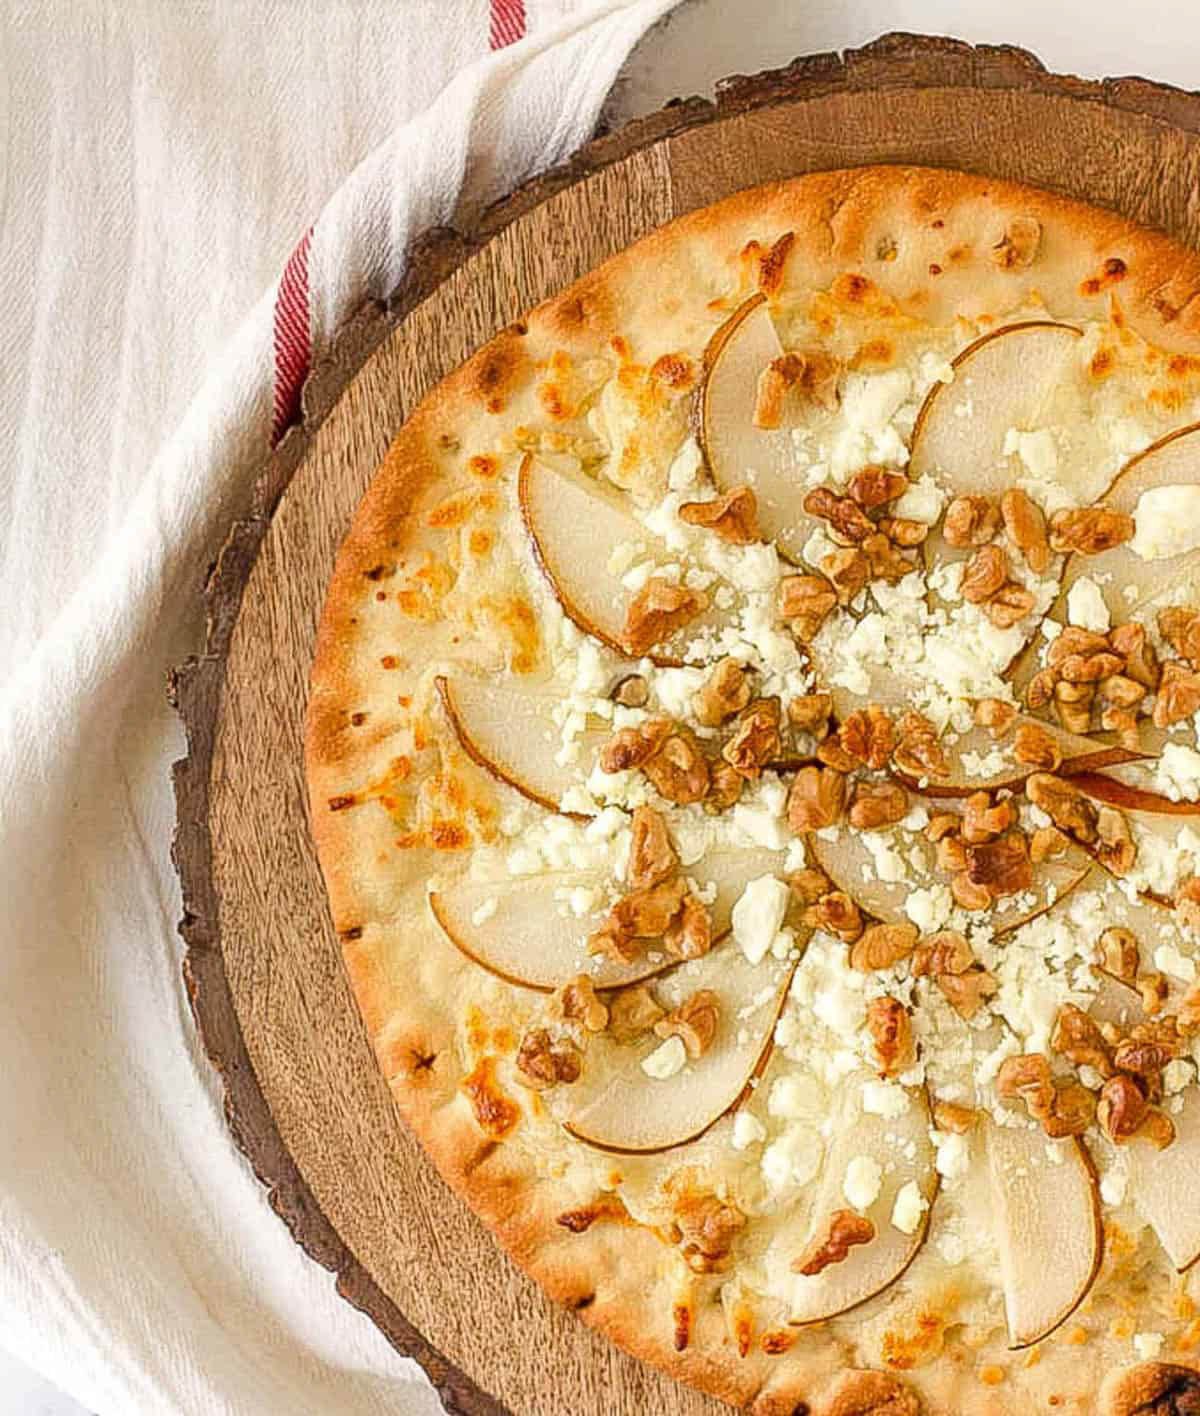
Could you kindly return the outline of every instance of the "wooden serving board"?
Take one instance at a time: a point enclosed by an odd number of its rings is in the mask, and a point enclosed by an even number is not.
[[[309,837],[301,765],[301,730],[315,627],[337,546],[390,439],[421,396],[500,327],[662,222],[749,185],[816,169],[895,161],[949,166],[1025,181],[1114,208],[1200,247],[1200,98],[1134,79],[1095,84],[1048,74],[1027,53],[892,35],[858,52],[804,58],[785,70],[725,83],[715,105],[693,98],[592,143],[571,164],[512,195],[466,233],[433,232],[413,258],[409,280],[388,305],[362,310],[306,389],[304,418],[261,472],[253,515],[235,525],[209,583],[207,648],[173,677],[173,695],[187,726],[189,756],[174,769],[179,816],[175,853],[184,893],[185,980],[206,1048],[225,1081],[228,1122],[297,1242],[337,1276],[339,1292],[373,1318],[397,1348],[421,1361],[450,1412],[471,1416],[607,1416],[614,1413],[714,1416],[723,1408],[626,1357],[545,1298],[495,1247],[487,1232],[443,1184],[401,1123],[374,1061],[347,984]]]

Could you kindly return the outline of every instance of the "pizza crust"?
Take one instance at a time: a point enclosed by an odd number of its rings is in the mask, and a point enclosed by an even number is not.
[[[487,496],[500,480],[469,470],[469,457],[487,457],[500,432],[537,412],[548,360],[565,349],[575,368],[604,355],[614,335],[628,341],[644,361],[673,349],[701,350],[720,316],[709,310],[738,280],[824,291],[849,271],[867,276],[860,298],[889,298],[905,314],[938,324],[956,313],[994,323],[1039,297],[1058,319],[1100,317],[1114,293],[1138,333],[1187,359],[1200,358],[1200,257],[1116,215],[1019,186],[954,172],[882,167],[819,174],[744,192],[656,231],[501,333],[428,395],[401,429],[376,474],[338,556],[319,630],[307,722],[306,761],[314,836],[346,962],[367,1031],[401,1112],[446,1180],[547,1292],[627,1350],[722,1400],[766,1416],[811,1410],[821,1416],[909,1416],[914,1411],[976,1413],[1042,1410],[1048,1393],[1061,1411],[1089,1411],[1096,1374],[1064,1349],[1025,1374],[1014,1365],[1005,1388],[988,1390],[962,1355],[920,1366],[906,1379],[853,1373],[853,1319],[803,1331],[782,1355],[735,1351],[711,1282],[697,1281],[684,1346],[679,1335],[682,1294],[661,1242],[643,1228],[602,1219],[574,1234],[556,1220],[579,1201],[570,1186],[537,1169],[520,1149],[482,1130],[459,1090],[466,1067],[454,1048],[458,1020],[445,1004],[469,966],[448,947],[410,970],[390,941],[388,917],[403,906],[404,888],[440,865],[438,850],[415,847],[397,869],[386,813],[329,809],[332,799],[370,791],[390,757],[389,730],[370,723],[396,695],[381,690],[380,643],[365,642],[360,617],[378,568],[430,545],[427,516],[450,495]],[[1108,1381],[1098,1409],[1107,1416],[1160,1411],[1149,1365]],[[1042,233],[1033,266],[1004,269],[995,254],[1015,218],[1034,218]],[[442,647],[435,618],[414,623],[397,681]],[[366,733],[350,725],[351,711],[370,702]],[[464,822],[486,806],[459,802]]]

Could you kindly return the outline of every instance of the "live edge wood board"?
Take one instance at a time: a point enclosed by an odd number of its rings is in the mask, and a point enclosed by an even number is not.
[[[187,727],[188,757],[175,766],[178,823],[174,851],[184,896],[185,984],[209,1055],[225,1081],[228,1123],[297,1243],[337,1276],[338,1289],[427,1371],[449,1412],[469,1416],[612,1416],[612,1412],[699,1416],[725,1409],[626,1357],[552,1303],[500,1253],[482,1227],[441,1182],[401,1123],[371,1054],[343,970],[308,832],[301,765],[301,730],[315,627],[336,548],[388,442],[421,396],[500,327],[659,224],[743,187],[812,170],[893,161],[948,166],[1033,183],[1112,208],[1200,247],[1200,97],[1134,79],[1091,83],[1046,73],[1031,55],[1009,48],[972,48],[953,41],[892,35],[853,53],[807,57],[782,70],[726,82],[714,104],[692,98],[594,141],[569,164],[511,195],[466,232],[430,232],[413,256],[407,281],[389,303],[362,309],[306,386],[303,419],[260,471],[252,514],[234,525],[208,583],[206,649],[172,675],[172,694]]]

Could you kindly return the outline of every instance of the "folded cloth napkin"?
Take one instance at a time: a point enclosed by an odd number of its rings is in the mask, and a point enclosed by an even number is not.
[[[201,1052],[180,984],[179,897],[167,855],[174,815],[168,769],[183,740],[163,697],[165,669],[198,646],[200,578],[269,444],[295,415],[304,372],[356,304],[397,285],[413,235],[488,201],[585,141],[625,54],[673,0],[200,0],[29,0],[0,14],[0,547],[0,1073],[0,1341],[100,1414],[436,1412],[425,1378],[334,1292],[331,1278],[303,1255],[274,1215],[223,1124],[219,1086]]]

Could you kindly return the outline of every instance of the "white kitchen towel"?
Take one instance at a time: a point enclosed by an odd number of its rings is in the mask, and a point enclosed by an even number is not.
[[[334,1293],[331,1279],[295,1247],[227,1134],[217,1082],[199,1048],[180,983],[177,891],[167,856],[173,817],[168,768],[183,742],[164,700],[165,670],[198,645],[200,577],[222,530],[247,500],[251,472],[291,416],[306,367],[360,300],[392,291],[414,234],[487,201],[585,141],[624,56],[672,0],[14,0],[0,15],[0,997],[0,1340],[101,1415],[435,1412],[438,1403],[421,1375]]]

